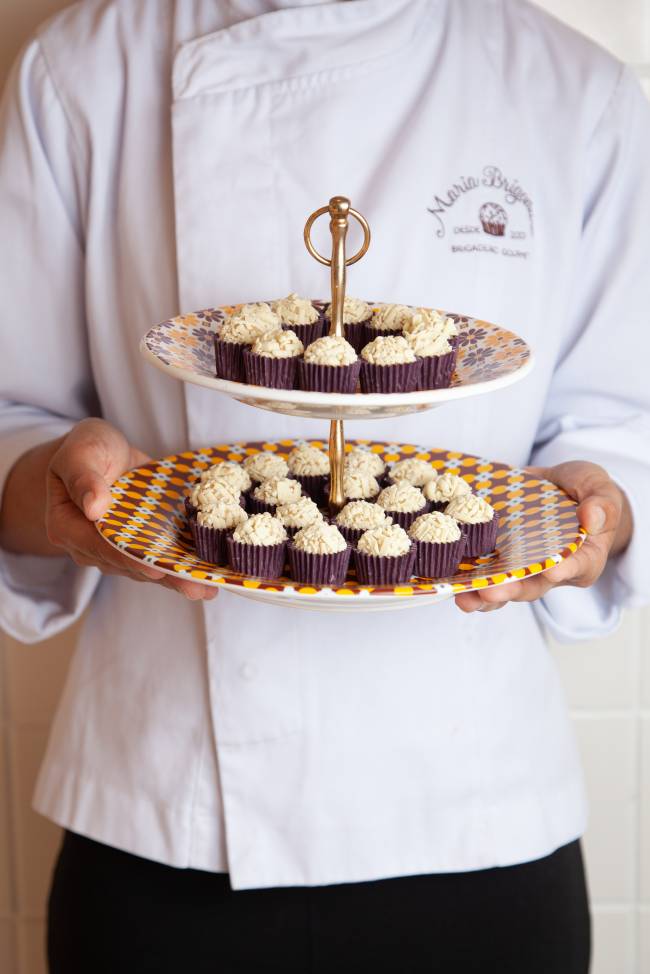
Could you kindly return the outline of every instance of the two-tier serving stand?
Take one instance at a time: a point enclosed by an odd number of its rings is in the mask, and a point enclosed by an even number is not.
[[[554,485],[509,465],[448,450],[363,440],[362,447],[377,453],[388,463],[413,456],[428,460],[434,468],[463,475],[476,493],[489,499],[499,514],[501,529],[495,553],[463,563],[453,578],[436,580],[416,578],[400,586],[371,587],[358,584],[352,575],[338,588],[302,585],[288,578],[266,580],[251,578],[198,560],[183,513],[184,498],[202,470],[223,459],[239,460],[261,449],[288,455],[296,441],[283,442],[220,444],[163,458],[126,473],[113,486],[114,505],[96,526],[105,539],[126,555],[184,578],[219,586],[238,595],[275,604],[325,610],[359,610],[404,608],[439,601],[459,592],[501,584],[548,569],[575,551],[585,537],[577,521],[575,502]],[[396,394],[346,394],[274,389],[225,380],[215,375],[213,337],[227,310],[219,308],[178,316],[152,328],[141,341],[141,352],[152,364],[178,379],[209,387],[255,407],[291,415],[329,419],[330,513],[335,514],[344,505],[343,472],[346,447],[343,420],[347,418],[382,418],[425,410],[446,402],[503,388],[523,378],[533,366],[532,351],[520,337],[499,326],[456,314],[461,329],[456,373],[449,388]],[[331,335],[344,336],[343,316],[347,267],[359,261],[369,249],[371,234],[367,221],[344,196],[336,196],[309,216],[304,231],[305,246],[314,258],[331,269]],[[311,231],[316,219],[329,214],[332,245],[330,257],[322,256],[312,244]],[[345,255],[350,217],[359,221],[365,237],[359,251],[350,258]]]

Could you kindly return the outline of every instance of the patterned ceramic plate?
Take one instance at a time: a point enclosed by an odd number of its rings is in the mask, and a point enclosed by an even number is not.
[[[213,334],[219,323],[232,308],[226,307],[178,316],[155,326],[142,338],[140,351],[155,366],[181,380],[215,389],[253,406],[292,415],[327,419],[380,418],[427,410],[445,402],[501,389],[523,378],[532,369],[533,357],[529,346],[514,333],[484,321],[449,313],[458,322],[460,333],[457,367],[450,388],[402,394],[328,394],[298,390],[278,390],[216,378]]]
[[[347,450],[356,444],[381,455],[388,464],[411,456],[430,461],[436,469],[459,474],[469,482],[474,492],[486,498],[499,513],[501,527],[496,551],[487,557],[465,561],[454,577],[436,581],[414,578],[408,585],[370,588],[357,583],[351,573],[345,585],[339,589],[299,586],[286,577],[268,581],[244,577],[232,571],[211,566],[197,558],[183,512],[185,495],[198,475],[211,464],[228,459],[241,462],[247,455],[265,450],[285,455],[302,440],[284,440],[273,443],[246,443],[217,446],[167,457],[126,473],[111,487],[116,502],[96,526],[105,539],[125,554],[172,574],[223,587],[233,593],[277,604],[323,609],[365,610],[409,607],[442,600],[459,592],[498,585],[549,569],[576,550],[585,538],[576,518],[576,505],[564,492],[549,482],[530,478],[523,470],[456,452],[366,441],[348,442]],[[318,448],[326,449],[326,443],[308,441]]]

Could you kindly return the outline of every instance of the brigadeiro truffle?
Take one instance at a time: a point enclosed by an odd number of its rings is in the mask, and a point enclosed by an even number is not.
[[[256,339],[250,348],[246,348],[243,353],[244,372],[247,383],[272,388],[293,389],[295,384],[297,364],[299,357],[303,352],[303,344],[293,331],[278,329],[265,333]]]
[[[409,580],[413,574],[416,552],[416,547],[410,540],[403,528],[389,520],[383,525],[364,532],[358,542],[354,555],[357,579],[361,584],[374,585],[394,585],[401,584]]]
[[[313,523],[297,532],[288,546],[288,554],[291,577],[300,584],[335,586],[341,585],[345,580],[350,559],[351,550],[342,534],[336,526],[321,520]]]
[[[299,361],[298,368],[299,385],[303,390],[340,393],[355,393],[361,364],[352,345],[342,337],[334,335],[326,335],[312,343],[306,348],[303,359]]]
[[[279,578],[283,572],[286,550],[287,534],[281,522],[269,513],[254,514],[235,529],[227,538],[228,555],[230,567],[241,574],[261,578]]]
[[[481,497],[470,494],[457,497],[451,500],[445,509],[445,513],[454,518],[461,524],[466,538],[466,545],[465,556],[470,557],[478,557],[490,553],[495,549],[498,530],[498,517],[493,507]]]
[[[401,335],[382,335],[365,345],[361,352],[361,371],[360,376],[362,393],[404,393],[414,391],[417,387],[422,364],[406,339]]]
[[[344,334],[346,339],[354,348],[357,354],[365,342],[366,328],[370,321],[373,313],[371,307],[366,302],[356,298],[346,296],[344,300],[343,315]],[[327,332],[331,327],[332,304],[325,309],[325,316]]]
[[[265,302],[244,304],[226,318],[214,337],[216,372],[218,377],[233,381],[245,381],[243,352],[263,333],[280,327],[280,319]]]
[[[409,536],[416,544],[417,551],[415,572],[419,576],[431,578],[447,577],[456,573],[465,550],[466,539],[457,521],[445,514],[438,512],[423,514],[415,520],[409,530]]]

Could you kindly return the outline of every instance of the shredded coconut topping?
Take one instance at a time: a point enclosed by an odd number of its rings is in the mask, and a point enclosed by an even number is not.
[[[202,483],[212,482],[212,481],[224,483],[232,488],[236,492],[242,492],[248,490],[251,485],[251,480],[247,472],[241,464],[231,461],[225,461],[214,465],[201,473],[200,479]]]
[[[243,461],[243,465],[253,481],[261,482],[272,477],[286,477],[289,471],[288,466],[284,458],[271,452],[266,451],[249,456]]]
[[[423,492],[404,479],[384,489],[379,495],[377,501],[385,510],[408,513],[420,510],[427,505]]]
[[[365,321],[371,317],[372,313],[372,308],[365,302],[356,298],[346,296],[344,300],[343,317],[343,322],[346,324],[359,323]],[[325,316],[331,319],[332,311],[331,303],[326,309]]]
[[[296,533],[293,540],[295,547],[306,552],[314,554],[331,554],[345,550],[347,544],[345,539],[336,526],[321,520],[306,526]]]
[[[343,491],[346,499],[360,499],[375,498],[379,494],[380,488],[376,478],[369,474],[360,470],[344,472],[343,481]]]
[[[434,512],[422,515],[415,520],[409,529],[409,536],[414,540],[430,543],[450,543],[460,540],[461,532],[458,522],[448,515],[438,512]]]
[[[471,494],[453,498],[446,507],[445,513],[463,523],[473,524],[478,523],[485,523],[489,522],[493,519],[495,512],[491,505],[481,497]]]
[[[414,328],[406,334],[406,339],[413,352],[420,358],[428,357],[440,356],[452,352],[452,347],[445,336],[436,332],[434,328],[424,324]]]
[[[453,498],[468,495],[472,492],[470,486],[462,477],[449,473],[445,473],[425,484],[423,491],[426,498],[431,501],[439,503],[448,502]]]
[[[357,361],[357,356],[353,347],[343,337],[334,335],[327,335],[318,339],[309,345],[305,351],[303,359],[307,362],[321,365],[334,366],[345,366],[350,365]]]
[[[430,327],[436,334],[448,339],[458,334],[458,327],[452,318],[441,314],[436,309],[418,308],[413,312],[410,321],[406,322],[403,328],[404,333],[407,334],[423,327]]]
[[[278,506],[276,510],[276,516],[286,528],[301,528],[318,521],[322,520],[323,516],[314,501],[310,498],[302,495],[297,501]]]
[[[199,483],[194,486],[190,493],[190,501],[193,506],[199,509],[212,504],[238,504],[239,500],[240,492],[225,481],[210,480],[204,483]]]
[[[409,458],[398,462],[393,465],[390,470],[390,479],[395,482],[405,480],[416,487],[421,487],[436,478],[436,472],[429,462],[416,458]]]
[[[386,469],[386,465],[380,456],[367,450],[363,450],[359,448],[355,448],[345,455],[344,462],[344,468],[346,473],[358,471],[368,473],[374,477],[379,478],[383,476]]]
[[[289,471],[294,474],[300,476],[309,476],[326,475],[330,473],[329,457],[324,451],[309,445],[304,445],[293,448],[289,455],[288,460]]]
[[[361,350],[361,358],[370,364],[382,366],[397,364],[408,364],[416,361],[416,356],[408,341],[401,335],[378,336]]]
[[[230,530],[241,524],[248,519],[248,515],[239,504],[214,504],[199,509],[197,516],[197,521],[199,525],[215,529]]]
[[[377,503],[370,503],[364,500],[348,502],[336,516],[336,523],[342,527],[360,530],[368,530],[384,524],[388,519],[383,509]]]
[[[261,302],[250,304],[245,304],[226,318],[218,332],[219,337],[224,341],[231,343],[251,344],[261,335],[267,331],[278,329],[281,323],[280,319],[266,302]]]
[[[373,556],[386,557],[396,557],[406,554],[410,549],[411,543],[407,534],[399,525],[390,522],[379,527],[368,530],[360,538],[357,547],[360,552]]]
[[[292,292],[285,298],[272,302],[272,307],[275,312],[281,319],[284,324],[291,325],[302,325],[314,323],[318,318],[318,312],[310,300],[303,298]]]
[[[380,307],[375,311],[369,324],[371,328],[381,332],[400,332],[403,328],[405,324],[411,320],[413,313],[413,308],[404,305],[394,304],[387,304]]]
[[[277,359],[297,357],[303,353],[303,344],[294,332],[290,330],[278,329],[266,332],[255,340],[252,346],[253,353],[262,356]]]
[[[273,477],[264,481],[254,490],[253,495],[255,499],[271,505],[280,505],[292,503],[298,500],[301,495],[301,487],[298,481],[287,478],[281,478]]]
[[[233,539],[239,543],[260,546],[269,546],[278,544],[286,540],[287,536],[285,529],[281,522],[269,513],[254,514],[234,530]]]

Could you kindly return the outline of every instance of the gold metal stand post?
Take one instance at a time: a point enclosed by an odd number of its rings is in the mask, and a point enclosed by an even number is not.
[[[332,306],[330,334],[344,337],[343,315],[346,286],[346,267],[352,265],[364,256],[368,249],[371,237],[369,226],[364,217],[351,207],[350,199],[342,196],[335,196],[330,199],[329,204],[312,213],[304,227],[304,240],[308,251],[318,262],[331,267],[331,302]],[[342,420],[333,420],[330,424],[329,451],[330,467],[330,486],[329,505],[332,513],[336,513],[343,507],[345,500],[343,488],[343,471],[345,444],[343,425]],[[332,237],[332,247],[331,258],[324,258],[314,247],[311,240],[311,229],[314,221],[328,212],[330,216],[330,229]],[[364,230],[364,241],[356,256],[346,259],[345,248],[349,216],[356,218]]]

